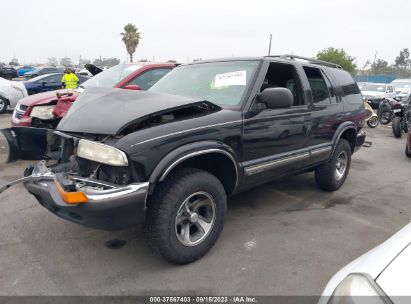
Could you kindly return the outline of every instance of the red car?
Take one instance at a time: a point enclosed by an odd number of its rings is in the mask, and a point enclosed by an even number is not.
[[[411,128],[409,128],[407,134],[407,139],[405,152],[406,156],[411,158]]]
[[[54,129],[70,107],[84,89],[91,87],[113,88],[121,88],[135,90],[147,90],[172,69],[177,65],[170,63],[132,63],[130,64],[121,64],[103,71],[96,71],[95,68],[92,72],[100,72],[90,79],[86,81],[77,89],[72,92],[65,90],[52,91],[29,96],[20,100],[15,108],[11,122],[12,126],[17,126],[50,128]]]

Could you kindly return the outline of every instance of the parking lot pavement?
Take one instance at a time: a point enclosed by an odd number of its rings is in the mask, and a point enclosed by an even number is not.
[[[373,129],[365,128],[373,147],[362,149],[354,155],[349,176],[344,186],[338,192],[328,193],[320,190],[316,187],[312,173],[292,177],[280,182],[269,183],[229,199],[228,212],[225,228],[217,244],[202,260],[186,266],[176,266],[168,264],[151,252],[146,245],[140,228],[136,228],[114,232],[107,232],[90,229],[59,219],[41,206],[20,185],[0,195],[0,295],[195,295],[318,295],[332,275],[347,263],[385,240],[409,222],[411,215],[409,200],[411,182],[408,177],[411,161],[404,156],[405,139],[393,138],[390,128]],[[16,163],[9,167],[0,169],[0,185],[21,175],[23,165]],[[125,241],[126,245],[116,250],[105,247],[105,242],[115,239]],[[7,126],[10,118],[3,114],[0,118],[0,127]]]

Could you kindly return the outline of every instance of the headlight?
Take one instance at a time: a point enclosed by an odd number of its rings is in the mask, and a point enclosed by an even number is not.
[[[127,166],[128,162],[127,158],[124,152],[111,146],[83,139],[79,141],[77,149],[77,156],[83,158],[97,162],[106,164],[114,166]]]
[[[363,303],[384,304],[391,303],[389,299],[381,289],[372,279],[367,276],[363,274],[350,274],[337,286],[333,294],[329,300],[327,304],[342,304],[351,303],[349,304]]]
[[[35,117],[44,120],[49,120],[54,118],[53,111],[55,106],[53,105],[49,105],[51,106],[37,106],[33,107],[31,112],[30,115],[31,117]]]

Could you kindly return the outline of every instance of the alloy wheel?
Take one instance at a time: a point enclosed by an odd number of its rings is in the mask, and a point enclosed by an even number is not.
[[[175,231],[178,241],[185,246],[195,246],[201,243],[209,235],[213,228],[216,217],[216,203],[212,196],[208,193],[201,191],[192,194],[187,198],[184,201],[179,208],[176,216],[175,225]]]
[[[348,162],[348,156],[346,151],[340,151],[342,152],[338,155],[336,165],[336,176],[337,180],[339,180],[344,177],[344,173],[345,174]]]

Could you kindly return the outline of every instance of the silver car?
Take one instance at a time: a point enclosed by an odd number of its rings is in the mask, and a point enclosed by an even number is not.
[[[367,303],[390,303],[400,304],[411,303],[411,222],[401,230],[386,241],[347,265],[334,275],[325,288],[319,302],[320,304]]]

